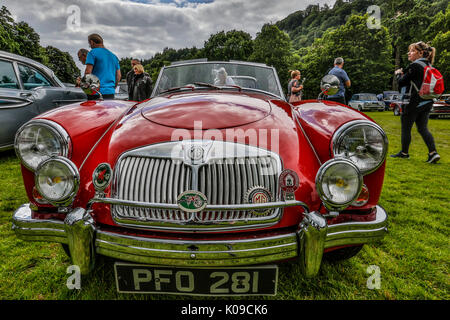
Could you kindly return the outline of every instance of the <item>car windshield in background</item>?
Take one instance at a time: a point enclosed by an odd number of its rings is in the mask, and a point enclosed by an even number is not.
[[[259,90],[267,92],[277,96],[282,97],[282,91],[279,84],[278,78],[273,68],[261,65],[240,63],[213,63],[203,62],[201,63],[190,63],[170,66],[164,68],[155,86],[153,96],[175,88],[182,88],[186,86],[194,86],[199,87],[206,86],[223,88],[232,87],[238,87],[244,89]]]
[[[360,95],[360,100],[365,101],[378,101],[377,97],[375,96],[377,95],[373,95],[363,94],[364,95]]]

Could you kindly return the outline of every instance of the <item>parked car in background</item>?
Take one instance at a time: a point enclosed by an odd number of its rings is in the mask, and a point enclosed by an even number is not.
[[[21,163],[24,183],[29,200],[13,214],[13,230],[23,240],[61,242],[83,275],[92,271],[98,254],[119,260],[114,267],[118,291],[196,295],[274,295],[277,291],[278,263],[289,260],[299,263],[304,275],[310,277],[318,274],[323,256],[334,260],[350,258],[359,252],[364,244],[379,241],[387,234],[387,213],[378,203],[383,183],[388,142],[384,130],[367,116],[346,106],[327,100],[307,100],[288,104],[275,69],[264,64],[245,62],[213,62],[196,60],[162,67],[150,100],[140,103],[121,100],[89,101],[52,110],[29,121],[17,133],[15,148]],[[224,67],[241,85],[214,85],[215,74]],[[321,86],[322,92],[329,94],[337,93],[339,81],[336,76],[326,75]]]
[[[396,100],[396,96],[401,93],[398,91],[384,91],[381,95],[382,99],[379,101],[383,101],[385,105],[385,110],[389,110],[390,109],[390,105],[392,101]]]
[[[384,102],[380,101],[378,101],[376,94],[370,93],[361,93],[357,94],[354,94],[348,104],[351,107],[359,111],[372,111],[376,110],[380,111],[384,111],[385,107],[385,106]]]
[[[441,97],[434,102],[430,113],[430,118],[450,118],[450,94],[442,94]]]
[[[395,116],[400,116],[402,112],[403,108],[403,106],[409,103],[409,96],[410,95],[400,93],[392,95],[392,99],[389,108],[393,112]]]
[[[13,147],[15,135],[20,126],[32,118],[44,112],[61,106],[86,100],[86,94],[79,88],[65,86],[55,75],[52,70],[41,64],[33,60],[17,55],[2,51],[0,51],[0,151],[8,149]]]

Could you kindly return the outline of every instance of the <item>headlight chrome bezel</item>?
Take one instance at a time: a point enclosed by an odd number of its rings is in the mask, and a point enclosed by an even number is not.
[[[40,126],[46,129],[50,130],[55,138],[59,143],[61,147],[61,152],[58,156],[69,158],[71,157],[72,149],[72,143],[69,135],[63,127],[57,123],[49,120],[41,119],[33,120],[26,123],[20,127],[15,136],[14,146],[16,154],[19,159],[24,166],[31,171],[35,172],[41,163],[51,158],[53,155],[49,155],[44,159],[35,167],[32,166],[24,160],[20,151],[18,143],[18,139],[24,130],[32,126]]]
[[[363,178],[361,173],[357,166],[351,161],[347,159],[342,157],[338,157],[329,160],[322,165],[319,169],[317,173],[315,181],[316,189],[318,193],[320,198],[324,204],[327,209],[334,211],[340,211],[346,208],[352,204],[358,197],[362,189],[363,185]],[[358,182],[357,188],[354,196],[344,203],[338,203],[334,202],[326,196],[326,194],[322,187],[323,178],[326,172],[333,166],[337,165],[339,164],[343,164],[347,165],[354,170],[357,176]]]
[[[357,166],[360,171],[362,175],[367,175],[377,170],[384,162],[386,158],[388,150],[388,141],[387,136],[383,129],[377,124],[368,120],[355,120],[347,123],[337,129],[332,138],[331,143],[331,151],[334,158],[344,158],[349,159],[344,156],[338,153],[338,149],[344,138],[349,131],[354,129],[357,127],[362,127],[366,126],[371,127],[379,132],[383,140],[383,151],[382,156],[379,161],[376,165],[368,169],[361,169]]]
[[[68,206],[72,204],[78,192],[80,185],[80,175],[78,169],[74,163],[68,159],[64,157],[58,156],[54,156],[50,158],[41,162],[36,170],[35,175],[35,186],[40,195],[49,203],[53,205],[53,206],[64,207]],[[49,199],[45,194],[41,188],[39,181],[40,174],[42,169],[50,162],[57,162],[61,163],[66,166],[69,170],[70,174],[69,178],[73,179],[73,186],[71,190],[64,196],[57,199]]]

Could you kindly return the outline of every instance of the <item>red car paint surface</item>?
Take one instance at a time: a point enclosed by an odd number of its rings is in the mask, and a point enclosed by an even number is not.
[[[238,141],[238,137],[232,134],[231,129],[246,133],[250,130],[266,130],[267,136],[263,140],[259,134],[256,140],[246,137],[244,143],[273,151],[280,155],[284,168],[292,169],[299,174],[300,186],[295,194],[296,198],[308,204],[311,210],[324,211],[315,187],[315,176],[321,164],[331,158],[330,149],[330,140],[336,129],[348,121],[371,119],[366,116],[348,107],[326,101],[309,100],[300,102],[293,108],[286,102],[265,94],[241,92],[216,92],[212,90],[197,91],[193,93],[178,93],[155,98],[137,105],[133,102],[104,101],[63,107],[40,116],[39,118],[55,121],[69,133],[72,144],[71,159],[80,170],[80,188],[73,207],[86,207],[88,201],[96,195],[92,182],[92,173],[99,163],[108,162],[114,170],[118,157],[125,151],[162,142],[171,141],[181,128],[194,139],[223,139],[227,141]],[[352,213],[371,217],[367,210],[374,207],[378,202],[382,187],[384,168],[384,163],[377,171],[364,177],[364,182],[370,190],[370,200],[364,207],[356,208],[349,207],[340,219],[352,220]],[[94,204],[93,217],[98,224],[129,234],[140,234],[144,236],[176,237],[169,232],[161,231],[134,231],[120,227],[112,219],[109,205],[101,204]],[[296,226],[303,218],[301,209],[293,208],[285,208],[282,219],[276,225],[265,228],[266,232]],[[35,215],[44,218],[52,211],[51,206],[38,204],[33,198],[34,174],[22,166],[26,190],[31,201],[41,209]],[[250,236],[247,230],[240,232],[241,236]],[[278,139],[279,143],[272,144],[272,139]],[[105,192],[110,197],[110,187]],[[230,235],[240,231],[230,231]],[[278,150],[273,150],[274,144]],[[329,224],[335,223],[332,219]]]

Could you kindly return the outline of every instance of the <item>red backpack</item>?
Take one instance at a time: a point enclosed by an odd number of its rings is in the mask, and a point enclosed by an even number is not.
[[[439,98],[444,91],[444,80],[442,74],[435,68],[430,65],[426,64],[425,62],[420,60],[414,61],[419,64],[424,68],[424,72],[423,81],[419,90],[412,81],[412,83],[418,92],[420,97],[425,100],[430,100],[434,98]]]

